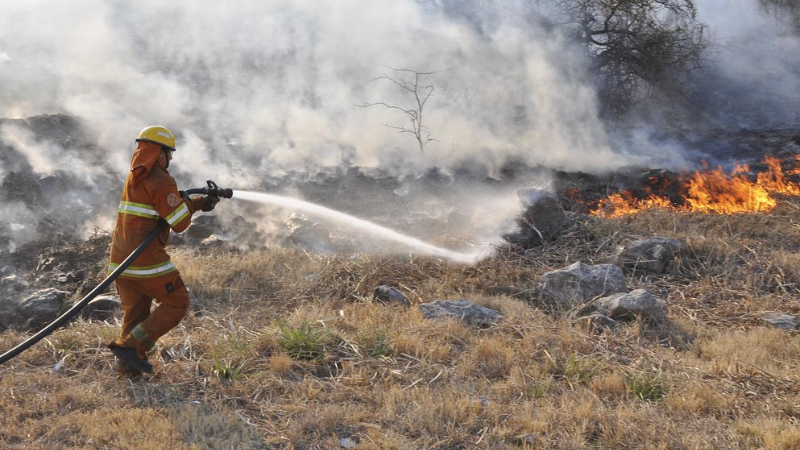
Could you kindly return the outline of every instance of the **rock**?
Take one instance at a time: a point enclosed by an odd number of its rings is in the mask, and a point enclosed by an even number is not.
[[[71,293],[51,288],[47,289],[41,290],[22,300],[19,304],[18,312],[20,316],[21,321],[25,323],[26,327],[39,327],[45,325],[50,322],[58,316],[62,308],[64,301]]]
[[[518,231],[503,236],[505,240],[512,244],[518,245],[524,248],[529,248],[543,243],[553,238],[569,221],[558,197],[551,189],[529,188],[516,192],[526,209],[522,216],[517,219]]]
[[[199,245],[202,249],[209,250],[220,249],[228,247],[229,243],[228,240],[221,237],[213,233],[212,235],[202,240]]]
[[[685,242],[676,239],[664,237],[655,237],[646,239],[636,240],[628,243],[620,252],[618,257],[621,264],[632,269],[641,270],[653,273],[666,273],[674,266],[679,255],[685,250],[686,246]]]
[[[587,324],[590,330],[615,329],[619,324],[619,322],[605,315],[598,312],[594,312],[587,316],[581,317],[577,320],[580,322],[583,322]]]
[[[539,280],[538,289],[545,301],[561,308],[566,308],[583,303],[598,296],[624,292],[628,291],[624,275],[620,268],[611,264],[589,265],[580,262],[576,262],[570,266],[544,274]]]
[[[616,320],[635,320],[638,316],[656,322],[663,321],[666,317],[665,307],[663,303],[654,298],[649,292],[643,289],[637,289],[627,293],[620,293],[601,298],[595,301],[591,306],[598,312],[609,317]]]
[[[769,313],[762,316],[761,319],[768,324],[776,328],[790,330],[795,330],[800,328],[800,317],[793,315],[778,313]]]
[[[186,244],[200,242],[214,234],[218,228],[218,218],[214,215],[196,215],[193,216],[191,225],[182,233],[180,235]]]
[[[450,317],[461,320],[469,325],[483,327],[490,326],[495,324],[503,317],[500,313],[465,299],[459,299],[455,300],[438,300],[430,303],[420,304],[419,307],[423,317],[427,319],[440,320],[447,317]]]
[[[405,306],[410,306],[409,300],[398,290],[392,287],[381,285],[376,288],[374,292],[374,298],[379,302],[383,304],[390,304],[397,303],[401,304]]]
[[[359,445],[358,444],[353,438],[346,437],[339,439],[339,446],[342,448],[355,448]]]
[[[5,299],[0,299],[0,332],[4,331],[9,328],[22,322],[22,321],[18,313],[18,305],[16,302]]]
[[[257,249],[266,248],[265,242],[260,233],[254,231],[258,229],[258,225],[252,222],[248,222],[243,216],[234,216],[227,224],[225,230],[225,234],[230,240],[230,244],[240,248]]]
[[[534,435],[529,433],[530,434],[526,434],[515,436],[513,440],[514,444],[521,447],[527,447],[531,446],[535,444],[535,439]]]
[[[70,272],[68,273],[59,273],[57,276],[57,281],[60,283],[71,283],[76,281],[74,274],[74,273]]]
[[[297,214],[293,214],[287,222],[287,227],[290,232],[288,239],[295,245],[311,252],[320,253],[331,253],[333,246],[329,232],[325,227],[318,223],[309,220],[304,216]]]
[[[91,301],[82,309],[80,313],[83,318],[103,321],[111,319],[118,315],[121,315],[121,303],[118,296],[110,294],[107,294],[96,297]]]
[[[0,285],[7,289],[15,291],[19,291],[23,290],[29,286],[29,284],[17,274],[13,274],[11,275],[7,275],[0,279]]]
[[[86,272],[83,270],[79,270],[72,272],[68,272],[67,277],[72,279],[74,281],[80,281],[84,280],[86,276]]]

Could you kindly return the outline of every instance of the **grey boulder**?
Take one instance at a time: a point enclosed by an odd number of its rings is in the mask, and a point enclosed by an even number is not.
[[[761,317],[762,320],[768,324],[776,328],[790,330],[795,330],[800,328],[800,317],[794,315],[777,313],[768,313]]]
[[[374,298],[379,302],[386,305],[391,304],[401,304],[405,306],[411,306],[409,301],[398,289],[385,285],[381,285],[376,288],[374,292]]]
[[[517,220],[517,231],[503,236],[510,243],[526,248],[531,248],[553,239],[568,222],[568,218],[558,197],[552,190],[544,188],[528,188],[519,190],[517,194],[526,210]]]
[[[28,327],[38,327],[47,324],[57,317],[61,311],[65,300],[71,293],[52,288],[48,288],[34,293],[20,302],[17,312],[22,322]]]
[[[662,322],[666,317],[666,309],[663,303],[657,300],[654,296],[644,289],[637,289],[627,293],[620,293],[601,298],[595,301],[592,306],[596,311],[612,319],[621,321],[628,320],[635,320],[638,316],[656,322]]]
[[[500,313],[494,310],[487,308],[465,299],[459,299],[455,300],[439,300],[429,303],[420,304],[419,307],[424,319],[441,320],[447,318],[454,318],[462,321],[471,326],[486,327],[496,324],[502,317]]]
[[[685,249],[687,245],[683,242],[674,238],[660,237],[654,237],[654,238],[642,239],[629,242],[621,251],[619,255],[620,263],[626,267],[653,273],[665,273],[675,266],[678,257]]]
[[[88,303],[81,311],[81,315],[83,318],[103,321],[111,319],[118,315],[121,315],[121,303],[119,298],[115,295],[109,294],[105,294],[97,297]]]
[[[598,296],[626,292],[627,288],[624,274],[620,268],[610,264],[588,265],[581,262],[576,262],[570,266],[543,274],[538,283],[538,290],[546,302],[558,307],[566,308],[582,304]]]

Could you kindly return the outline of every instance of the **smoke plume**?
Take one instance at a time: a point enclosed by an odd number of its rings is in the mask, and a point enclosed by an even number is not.
[[[597,95],[580,52],[559,32],[539,26],[530,2],[466,2],[457,14],[432,2],[351,0],[328,2],[275,0],[214,2],[194,1],[181,2],[104,0],[3,2],[0,27],[0,118],[22,119],[43,114],[76,116],[93,140],[76,147],[38,140],[15,123],[0,127],[0,144],[9,152],[0,173],[8,184],[10,174],[24,165],[40,177],[56,176],[71,179],[78,192],[69,194],[54,188],[46,208],[35,212],[7,194],[0,208],[0,230],[17,229],[43,215],[71,221],[79,229],[112,214],[138,131],[153,123],[166,126],[178,134],[178,151],[170,169],[182,185],[200,186],[209,178],[229,188],[256,189],[284,176],[312,177],[325,168],[344,165],[378,169],[401,180],[438,168],[445,177],[465,168],[495,179],[509,163],[597,173],[635,164],[679,169],[689,164],[684,149],[649,139],[646,131],[622,139],[607,130],[598,113]],[[396,68],[425,73],[420,82],[433,90],[421,119],[431,139],[421,152],[411,134],[400,131],[411,127],[408,114],[387,105],[415,109],[414,94],[399,87],[410,74]],[[773,64],[797,43],[793,37],[780,45],[782,55],[752,50],[718,64],[726,80],[744,83],[736,74],[758,78],[744,69]],[[723,36],[736,36],[762,24],[719,20],[721,0],[703,0],[702,17]],[[797,78],[782,77],[780,86],[763,80],[775,92],[797,88]],[[83,205],[66,213],[57,208],[70,200]],[[755,9],[755,0],[739,1]],[[464,186],[463,198],[470,198],[469,187]],[[486,206],[475,205],[467,216]]]
[[[720,126],[736,129],[779,127],[797,127],[800,123],[800,37],[792,26],[788,11],[778,6],[764,6],[766,2],[758,0],[703,0],[697,2],[699,20],[707,24],[712,45],[707,55],[708,62],[705,73],[699,74],[698,87],[703,108],[716,110],[712,114]]]

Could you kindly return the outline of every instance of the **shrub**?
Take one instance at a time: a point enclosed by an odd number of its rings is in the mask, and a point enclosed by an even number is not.
[[[286,324],[280,326],[279,344],[292,358],[304,360],[318,360],[323,358],[325,354],[325,345],[328,335],[327,331],[320,324],[315,323],[304,322],[296,326]]]

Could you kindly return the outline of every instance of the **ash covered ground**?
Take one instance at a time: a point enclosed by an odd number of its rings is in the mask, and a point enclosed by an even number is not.
[[[102,280],[119,197],[125,173],[111,167],[91,131],[76,117],[64,115],[42,115],[19,120],[0,119],[0,127],[11,126],[24,132],[25,142],[0,140],[1,183],[0,198],[7,214],[0,219],[0,267],[5,295],[23,298],[28,292],[49,287],[64,288],[82,295]],[[490,177],[479,170],[462,169],[445,171],[433,168],[418,176],[397,177],[377,169],[361,168],[346,164],[307,172],[264,177],[256,183],[230,187],[290,196],[359,217],[451,250],[508,245],[509,237],[519,231],[519,220],[525,209],[518,193],[530,188],[550,188],[570,215],[586,215],[592,205],[610,193],[626,190],[644,195],[657,179],[667,187],[678,172],[652,167],[632,166],[602,174],[561,171],[509,162]],[[223,202],[212,214],[197,213],[192,226],[183,235],[173,235],[172,244],[207,252],[222,250],[245,252],[277,246],[297,246],[312,252],[408,252],[380,239],[372,239],[346,227],[282,208],[235,201]],[[745,163],[757,169],[765,153],[787,161],[800,153],[800,133],[789,127],[781,129],[673,133],[660,139],[680,144],[698,167],[703,163],[725,167]],[[179,152],[171,168],[181,188],[189,188],[187,174],[193,170],[192,161],[182,160]],[[38,161],[33,149],[45,148],[60,154],[59,160]]]

